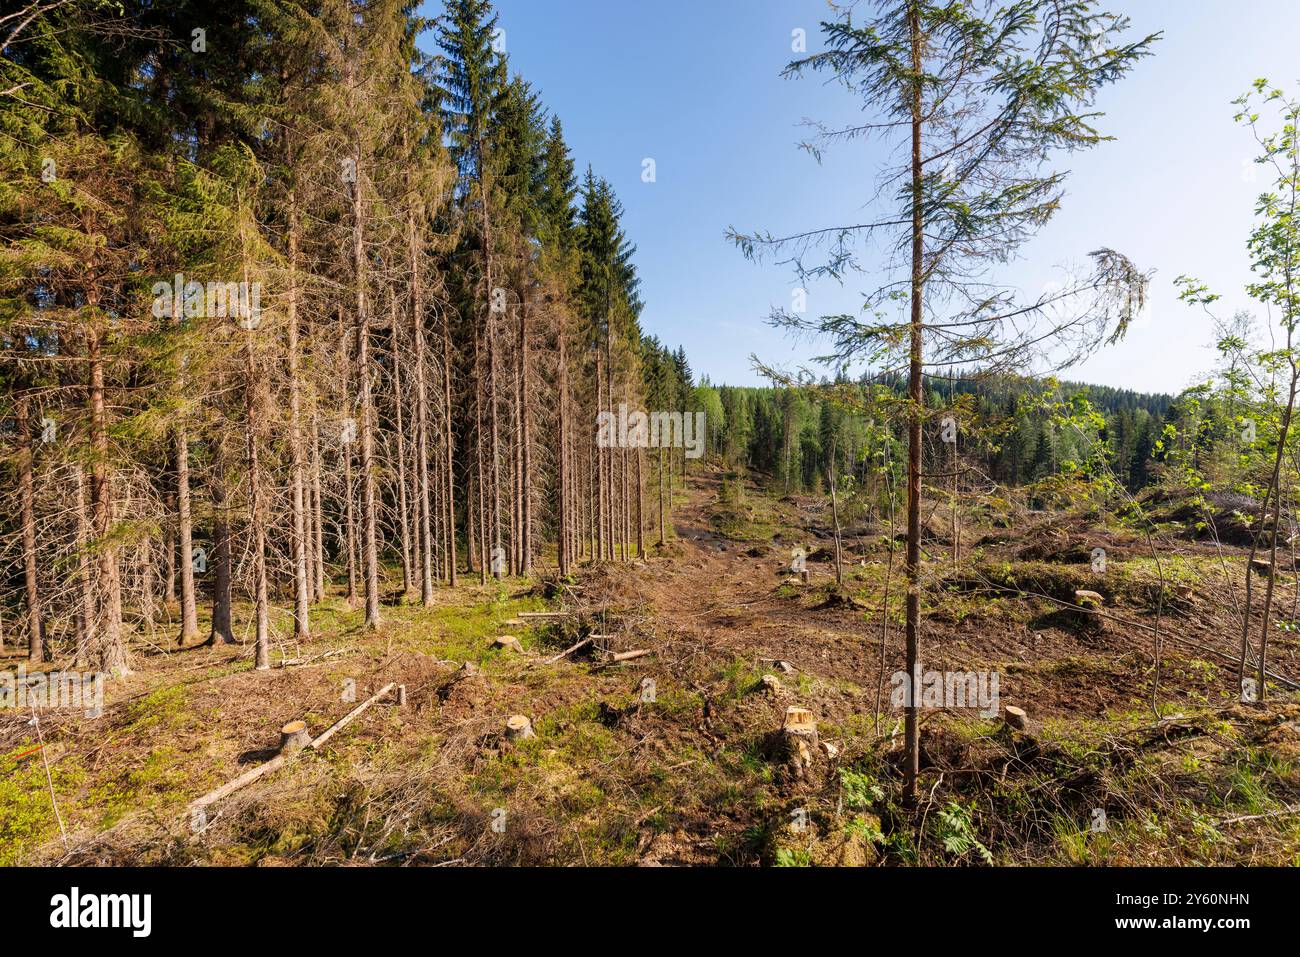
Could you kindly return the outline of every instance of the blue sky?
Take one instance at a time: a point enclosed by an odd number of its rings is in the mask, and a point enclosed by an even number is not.
[[[787,267],[751,264],[724,238],[727,226],[780,233],[847,222],[869,209],[877,174],[890,155],[881,144],[863,141],[837,146],[819,165],[798,147],[804,117],[833,121],[858,115],[859,106],[845,90],[816,79],[782,80],[778,74],[791,57],[791,30],[806,29],[809,51],[821,48],[817,23],[829,13],[826,0],[496,0],[512,69],[534,83],[547,107],[560,115],[580,170],[588,164],[611,182],[626,207],[625,220],[643,285],[643,329],[687,350],[693,369],[719,383],[758,384],[749,356],[792,367],[819,353],[815,344],[796,342],[764,323],[773,305],[788,305],[795,280]],[[1300,93],[1300,0],[1113,0],[1107,8],[1131,16],[1134,34],[1165,31],[1156,53],[1099,100],[1103,131],[1117,139],[1060,164],[1072,171],[1063,210],[1002,276],[1034,293],[1097,246],[1111,246],[1155,272],[1149,311],[1124,343],[1105,350],[1068,374],[1070,378],[1149,391],[1177,391],[1212,364],[1210,321],[1177,301],[1172,280],[1182,273],[1200,278],[1224,296],[1223,313],[1250,306],[1243,289],[1250,277],[1245,245],[1256,194],[1266,185],[1262,173],[1250,181],[1254,141],[1232,121],[1231,101],[1259,75]],[[854,310],[861,291],[878,285],[879,273],[810,285],[807,310],[814,314]],[[656,182],[641,181],[645,158],[655,160]]]

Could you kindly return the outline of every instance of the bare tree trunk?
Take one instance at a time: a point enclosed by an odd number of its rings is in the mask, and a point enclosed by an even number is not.
[[[164,601],[168,608],[177,601],[176,583],[177,579],[176,557],[177,547],[177,536],[176,531],[168,520],[164,528],[163,539],[164,561]],[[177,507],[175,492],[167,492],[164,501],[164,512],[169,516],[176,513]]]
[[[218,438],[215,447],[211,492],[214,516],[213,523],[213,578],[212,629],[207,643],[235,644],[232,626],[232,561],[230,531],[227,510],[227,493],[223,442]]]
[[[363,243],[363,218],[361,156],[359,146],[354,154],[357,173],[353,189],[353,223],[352,246],[355,288],[355,316],[357,335],[357,376],[360,402],[357,425],[361,456],[363,558],[365,579],[365,627],[376,630],[381,624],[379,594],[377,515],[378,507],[374,471],[374,415],[369,354],[369,318],[366,297],[366,273]]]
[[[262,504],[259,443],[257,434],[260,412],[258,390],[260,382],[255,353],[251,316],[245,316],[244,321],[249,325],[246,348],[245,424],[247,453],[249,496],[249,516],[253,540],[253,561],[255,616],[255,670],[269,670],[269,609],[266,555],[266,532]],[[246,254],[243,271],[246,288],[249,282]]]
[[[414,565],[419,553],[414,554],[409,515],[408,484],[409,477],[403,408],[404,404],[401,353],[395,297],[390,293],[389,300],[389,326],[391,330],[393,369],[394,414],[397,437],[398,457],[397,481],[400,554],[402,569],[402,595],[406,595],[412,586]]]
[[[521,574],[523,565],[522,536],[522,453],[521,434],[523,418],[523,406],[521,390],[520,365],[521,352],[517,344],[513,354],[513,393],[511,398],[512,440],[509,445],[509,514],[510,570],[513,575]]]
[[[597,508],[596,523],[596,550],[599,561],[606,558],[606,517],[607,503],[605,469],[606,450],[597,445],[594,453],[597,470],[596,481],[597,488],[596,503]],[[597,407],[599,411],[605,411],[604,388],[604,378],[602,374],[601,358],[597,354],[595,362],[596,367]]]
[[[488,365],[488,401],[490,432],[490,460],[491,464],[490,481],[491,536],[493,561],[498,561],[503,554],[502,542],[500,487],[500,459],[498,413],[497,366],[497,349],[495,343],[495,326],[489,307],[489,316],[485,333]],[[491,570],[499,579],[501,563]]]
[[[480,336],[475,333],[475,396],[476,424],[475,437],[477,485],[476,493],[477,529],[477,561],[480,581],[480,585],[487,585],[488,561],[486,495],[483,418],[482,410],[484,390],[481,373],[481,359],[479,347]]]
[[[528,300],[525,294],[521,303],[519,336],[521,355],[520,361],[521,432],[522,455],[520,459],[522,508],[521,520],[522,530],[521,538],[523,551],[523,574],[528,575],[532,572],[533,550],[532,536],[533,532],[530,426],[527,402],[529,391],[528,362]]]
[[[644,558],[645,553],[644,532],[644,488],[642,472],[642,466],[643,450],[638,447],[635,451],[636,462],[635,479],[637,493],[636,506],[636,550],[638,558]]]
[[[326,596],[326,582],[324,548],[324,511],[321,478],[321,458],[318,417],[313,408],[311,442],[312,454],[311,479],[313,568],[312,573],[313,601],[322,602]]]
[[[635,513],[632,486],[633,477],[635,472],[633,450],[625,447],[622,454],[623,523],[625,546],[625,561],[633,558],[633,551],[636,540],[633,529],[634,517]]]
[[[75,654],[75,663],[78,668],[84,668],[87,664],[90,650],[89,646],[95,625],[95,602],[91,581],[91,563],[89,555],[91,532],[87,509],[86,481],[83,468],[78,462],[74,467],[76,502],[77,574],[78,610],[78,639]]]
[[[836,473],[835,462],[835,444],[832,440],[830,460],[828,467],[828,477],[832,506],[833,526],[835,549],[835,575],[837,585],[843,585],[842,556],[842,537],[839,517]]]
[[[657,451],[658,467],[659,513],[659,544],[666,544],[666,524],[665,493],[664,450],[661,446]]]
[[[198,639],[197,599],[193,563],[193,526],[188,449],[188,434],[183,421],[174,432],[176,468],[178,534],[180,546],[181,628],[178,638],[178,646]]]
[[[1266,701],[1266,658],[1269,628],[1276,575],[1276,562],[1279,528],[1282,518],[1283,506],[1280,479],[1281,466],[1290,429],[1297,392],[1297,388],[1300,384],[1300,370],[1291,359],[1291,374],[1287,404],[1284,410],[1279,432],[1278,443],[1269,489],[1277,499],[1270,540],[1269,572],[1266,583],[1266,593],[1260,632],[1257,666],[1258,701]],[[1250,570],[1248,565],[1247,574],[1246,632],[1249,631],[1249,600]],[[1261,515],[1267,515],[1269,496],[1267,492]],[[1246,639],[1243,637],[1241,660],[1244,669]],[[1256,550],[1253,546],[1251,552],[1252,558]]]
[[[305,452],[302,433],[300,335],[298,320],[298,226],[296,192],[290,191],[288,199],[289,215],[288,229],[289,299],[287,313],[288,340],[287,344],[290,403],[290,445],[292,476],[292,522],[295,608],[294,613],[294,638],[300,641],[310,637],[309,609],[311,584],[308,572],[310,543],[306,510]]]
[[[429,425],[428,401],[425,362],[426,341],[425,337],[423,293],[420,269],[420,252],[413,209],[408,211],[408,253],[410,260],[412,300],[411,330],[414,359],[414,386],[416,394],[415,413],[415,474],[417,505],[417,534],[419,543],[421,600],[425,608],[433,605],[433,537],[431,529],[428,431]]]
[[[39,590],[36,544],[35,503],[32,437],[29,400],[24,392],[15,402],[18,439],[18,465],[21,505],[21,517],[25,591],[28,631],[28,659],[33,665],[45,661],[44,625]]]
[[[570,479],[568,456],[569,452],[568,431],[568,376],[566,343],[567,337],[562,316],[558,320],[557,343],[558,354],[557,363],[558,418],[558,482],[559,486],[557,519],[559,532],[558,555],[559,574],[563,577],[569,575],[572,543],[570,536],[573,519],[568,498]]]
[[[445,549],[448,584],[454,588],[457,584],[457,562],[456,549],[453,456],[454,434],[452,423],[452,406],[451,393],[452,361],[448,311],[443,309],[443,355],[444,447],[444,501],[445,513],[444,530],[446,537]]]
[[[355,487],[353,473],[353,445],[356,439],[357,425],[355,417],[350,414],[344,424],[346,434],[341,437],[341,454],[344,464],[345,504],[344,508],[346,564],[346,600],[349,606],[355,608],[357,603],[357,537],[355,507]],[[354,375],[351,339],[344,331],[343,312],[341,306],[338,313],[339,327],[339,341],[344,344],[344,409],[349,413],[354,412],[351,394],[351,383]]]
[[[919,771],[919,713],[917,697],[919,679],[920,629],[920,527],[922,448],[923,362],[923,325],[924,257],[922,207],[923,168],[922,163],[922,91],[921,87],[922,43],[919,11],[912,5],[908,12],[913,72],[917,78],[912,83],[911,118],[911,186],[912,190],[909,395],[911,406],[908,423],[907,538],[904,567],[906,587],[905,636],[909,690],[905,714],[906,761],[904,779],[904,802],[909,807],[915,806]]]
[[[114,521],[105,394],[103,354],[108,334],[92,330],[87,337],[87,355],[89,370],[89,396],[91,419],[91,443],[94,456],[91,475],[91,499],[97,543],[99,598],[96,658],[99,670],[116,675],[129,674],[129,659],[122,631],[121,589],[118,565],[118,548],[111,536]],[[91,308],[97,307],[97,296],[92,292],[90,299]]]

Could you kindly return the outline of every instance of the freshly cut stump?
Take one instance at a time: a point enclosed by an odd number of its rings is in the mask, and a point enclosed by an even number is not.
[[[1094,634],[1104,631],[1104,620],[1101,614],[1101,608],[1104,603],[1104,597],[1097,592],[1089,590],[1075,590],[1074,595],[1075,603],[1079,608],[1070,610],[1075,621],[1086,631]]]
[[[493,641],[493,646],[498,649],[511,651],[521,654],[524,652],[521,644],[517,638],[513,636],[499,636]]]
[[[782,756],[792,776],[799,781],[809,777],[819,751],[819,743],[816,720],[812,712],[808,709],[796,706],[787,707],[784,723],[780,732]]]
[[[279,753],[287,755],[302,750],[311,740],[305,721],[295,720],[284,725],[281,730]]]
[[[1004,708],[1004,721],[1010,728],[1028,735],[1034,735],[1038,729],[1038,723],[1030,718],[1024,709],[1016,706],[1009,705]]]
[[[505,733],[507,740],[513,741],[536,737],[530,719],[522,715],[512,715],[506,722]]]

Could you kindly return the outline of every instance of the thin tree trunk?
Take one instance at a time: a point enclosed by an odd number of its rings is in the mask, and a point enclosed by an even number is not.
[[[312,509],[312,545],[314,554],[312,579],[314,602],[322,602],[326,596],[326,581],[324,547],[324,510],[321,477],[321,458],[318,417],[314,408],[312,418],[312,458],[311,487]]]
[[[178,533],[180,546],[181,622],[178,644],[182,646],[199,638],[196,589],[193,564],[193,526],[188,449],[188,434],[183,421],[174,432],[174,451],[176,462]]]
[[[129,659],[122,631],[121,586],[118,565],[118,547],[111,538],[114,517],[106,409],[103,354],[107,343],[107,334],[92,330],[88,335],[89,395],[93,460],[91,478],[91,498],[97,544],[99,598],[96,658],[100,670],[117,676],[129,673]],[[92,292],[90,302],[92,309],[97,308],[97,296]]]
[[[416,394],[415,413],[415,474],[417,505],[417,535],[419,544],[421,601],[426,608],[433,604],[433,538],[431,530],[428,431],[429,421],[425,358],[426,347],[419,248],[414,213],[408,209],[408,254],[410,259],[412,302],[411,330],[414,359],[414,386]]]
[[[410,525],[408,491],[409,476],[403,407],[404,402],[400,340],[395,298],[389,293],[389,323],[392,339],[394,410],[398,452],[398,467],[397,478],[400,555],[402,570],[402,594],[406,595],[412,586],[414,565],[419,553],[413,555],[413,544]]]
[[[363,244],[363,221],[361,157],[359,147],[354,155],[357,173],[353,189],[353,225],[352,248],[354,270],[357,343],[357,377],[360,400],[357,423],[361,457],[363,558],[365,579],[365,627],[376,630],[381,624],[380,610],[377,517],[378,506],[374,472],[374,417],[369,354],[369,318],[366,297],[366,274]]]
[[[921,497],[923,374],[922,301],[924,282],[922,200],[922,149],[921,30],[918,9],[912,4],[908,12],[913,72],[917,76],[912,85],[911,114],[911,186],[912,190],[909,395],[911,406],[908,423],[907,538],[904,567],[906,586],[905,641],[909,690],[905,714],[906,760],[904,778],[904,802],[909,807],[915,806],[919,769],[919,719],[918,709],[920,637],[920,519]]]
[[[232,625],[232,557],[229,521],[227,511],[227,493],[223,445],[219,438],[215,446],[211,492],[214,516],[212,537],[214,554],[212,565],[213,574],[212,629],[206,644],[220,643],[235,644]]]
[[[521,302],[519,331],[521,356],[520,362],[521,444],[522,448],[520,464],[521,474],[521,539],[523,551],[523,575],[531,574],[533,553],[532,534],[532,512],[530,427],[527,403],[529,392],[528,363],[528,301],[525,294]]]
[[[177,545],[177,533],[169,521],[165,526],[163,543],[164,555],[164,601],[168,608],[177,601],[176,583],[177,579],[176,559]],[[177,507],[176,496],[174,492],[167,492],[164,503],[164,510],[167,515],[176,514]]]
[[[346,600],[349,606],[355,608],[357,603],[357,539],[355,505],[355,487],[353,473],[353,448],[357,435],[357,424],[355,416],[349,415],[343,425],[347,432],[346,439],[341,446],[341,453],[344,463],[345,504],[344,513],[345,527],[344,531],[346,555]],[[354,375],[351,339],[344,331],[343,312],[341,306],[338,313],[340,342],[344,344],[344,408],[349,414],[354,412],[351,394],[351,383]]]
[[[842,556],[842,537],[838,507],[837,483],[835,465],[835,447],[832,441],[830,461],[828,471],[829,486],[831,495],[835,552],[835,573],[837,585],[843,586]]]
[[[566,331],[562,317],[558,321],[557,346],[558,351],[557,366],[558,415],[558,482],[559,486],[557,519],[559,534],[557,559],[561,577],[569,575],[571,556],[571,527],[573,520],[568,497],[570,480],[568,456],[569,452],[568,431],[568,376],[566,342]]]
[[[657,451],[658,467],[659,519],[660,545],[666,544],[666,524],[664,470],[664,450],[661,446]]]
[[[1288,399],[1280,426],[1277,449],[1270,486],[1276,498],[1276,506],[1270,541],[1269,572],[1267,579],[1265,601],[1260,631],[1259,647],[1257,662],[1258,701],[1266,701],[1266,659],[1269,629],[1276,575],[1276,560],[1279,528],[1281,523],[1283,506],[1280,479],[1281,466],[1289,433],[1300,377],[1300,372],[1292,360]],[[1247,581],[1249,587],[1250,571],[1248,566]],[[1247,624],[1249,612],[1249,597],[1247,603]],[[1267,509],[1268,495],[1263,508]]]
[[[309,611],[311,583],[309,579],[308,556],[310,547],[306,499],[305,454],[302,431],[300,332],[298,322],[298,225],[296,193],[291,190],[288,199],[288,220],[289,298],[287,312],[288,339],[287,343],[290,403],[290,445],[292,476],[292,521],[295,607],[294,614],[294,638],[301,641],[310,637]]]
[[[643,558],[645,553],[644,532],[644,488],[642,472],[642,466],[643,450],[638,447],[635,451],[636,462],[635,479],[637,492],[636,507],[636,552],[638,558]]]
[[[39,589],[36,543],[35,502],[32,437],[29,399],[23,394],[16,400],[16,419],[18,438],[18,465],[21,505],[22,542],[24,566],[24,578],[28,631],[28,661],[34,665],[45,661],[44,625]]]
[[[249,315],[243,318],[249,324],[246,346],[245,422],[248,474],[249,516],[253,540],[253,563],[255,614],[255,670],[269,670],[269,607],[266,556],[266,534],[262,503],[259,442],[257,433],[260,414],[258,391],[260,381],[255,354],[253,324]],[[250,288],[247,260],[245,252],[243,271],[246,288]],[[241,245],[244,238],[241,229]]]
[[[86,478],[80,463],[74,465],[74,476],[76,495],[77,586],[78,598],[78,639],[75,654],[75,666],[82,669],[87,665],[90,649],[89,645],[95,625],[95,603],[91,580],[91,562],[89,554],[91,535],[87,506]]]
[[[444,522],[446,566],[448,584],[454,588],[457,584],[457,568],[453,481],[453,455],[454,433],[452,422],[451,384],[452,364],[448,311],[443,309],[443,371],[444,433],[444,496],[445,518]]]

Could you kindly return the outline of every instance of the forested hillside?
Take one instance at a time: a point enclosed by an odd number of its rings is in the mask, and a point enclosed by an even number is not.
[[[936,430],[946,409],[980,425],[979,431],[964,430],[958,441],[962,456],[979,462],[979,478],[990,483],[1017,488],[1060,472],[1064,463],[1081,461],[1089,455],[1089,442],[1063,424],[1053,410],[1074,397],[1083,397],[1105,420],[1099,438],[1106,443],[1105,457],[1118,478],[1131,490],[1143,489],[1152,479],[1152,460],[1165,425],[1175,408],[1174,397],[1079,383],[1004,378],[999,380],[931,381],[925,403],[935,413]],[[882,472],[882,456],[888,455],[898,471],[903,437],[897,419],[888,417],[885,402],[899,400],[906,387],[897,377],[868,376],[856,382],[823,379],[812,388],[794,386],[767,388],[714,386],[705,379],[693,392],[693,406],[709,411],[710,451],[730,462],[771,474],[785,491],[822,490],[832,448],[838,457],[837,471],[862,478]],[[860,411],[876,403],[876,419]],[[823,398],[833,392],[838,399]]]

